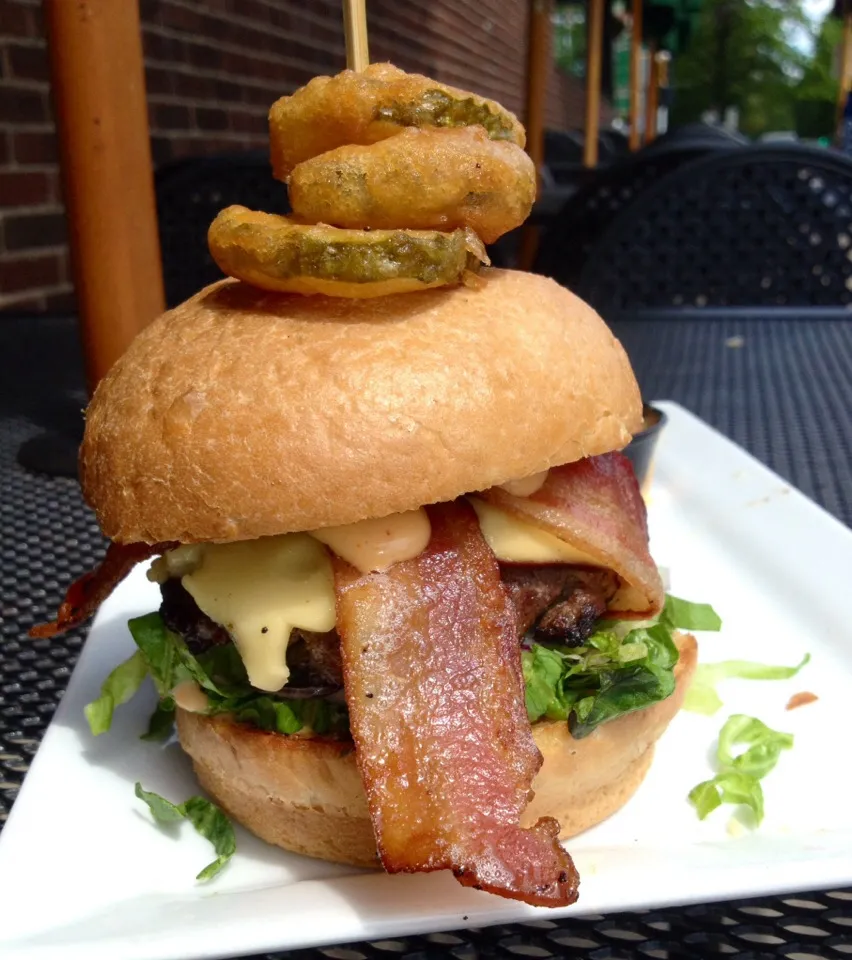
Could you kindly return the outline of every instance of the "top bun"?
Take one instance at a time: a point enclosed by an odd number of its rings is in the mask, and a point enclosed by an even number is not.
[[[640,394],[625,352],[598,315],[585,303],[549,279],[521,272],[490,270],[482,287],[455,287],[363,300],[266,293],[231,279],[214,284],[146,327],[99,385],[89,407],[80,459],[83,490],[107,536],[119,542],[237,540],[343,524],[448,500],[591,455],[622,448],[642,423]]]

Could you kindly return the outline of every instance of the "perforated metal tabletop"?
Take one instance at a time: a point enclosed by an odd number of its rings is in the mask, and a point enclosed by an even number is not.
[[[80,358],[73,321],[0,318],[0,822],[2,826],[82,647],[85,631],[77,630],[56,641],[28,640],[26,628],[54,612],[67,582],[93,566],[105,543],[74,481],[28,474],[15,461],[19,445],[45,427],[67,427],[78,415],[84,399]],[[852,525],[852,321],[726,317],[621,321],[614,325],[631,356],[646,397],[675,399],[733,439],[848,525]],[[571,920],[547,921],[278,954],[276,958],[423,958],[448,955],[463,960],[485,957],[561,957],[598,959],[727,957],[733,960],[852,958],[852,889]]]

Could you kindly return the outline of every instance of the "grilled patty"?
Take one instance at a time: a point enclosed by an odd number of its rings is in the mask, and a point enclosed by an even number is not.
[[[589,636],[595,623],[605,612],[618,587],[618,578],[609,571],[558,565],[523,565],[501,564],[501,576],[515,610],[519,638],[571,646],[581,645]],[[288,688],[342,687],[342,672],[338,637],[335,631],[316,633],[295,629],[287,649],[287,663],[291,672]],[[228,631],[203,613],[178,579],[170,579],[161,584],[162,601],[160,613],[168,629],[182,636],[191,651],[197,655],[215,645],[232,642]]]

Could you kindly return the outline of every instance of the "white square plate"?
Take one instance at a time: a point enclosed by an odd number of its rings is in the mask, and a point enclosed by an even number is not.
[[[634,799],[616,816],[569,844],[582,878],[580,902],[572,908],[546,911],[461,888],[448,873],[394,877],[339,867],[276,851],[238,829],[238,853],[222,876],[206,886],[194,882],[196,872],[211,859],[211,848],[185,824],[171,832],[155,827],[133,792],[134,780],[178,802],[197,791],[187,761],[175,746],[160,747],[138,740],[153,704],[152,692],[117,710],[113,731],[95,740],[89,735],[82,711],[110,669],[133,651],[125,620],[156,607],[158,594],[139,569],[105,602],[0,839],[0,957],[79,960],[210,958],[503,922],[739,897],[852,883],[852,832],[848,810],[848,705],[852,684],[852,645],[849,610],[852,533],[735,446],[675,404],[663,404],[671,419],[660,444],[649,507],[654,556],[671,571],[671,591],[681,597],[712,602],[725,621],[722,633],[701,636],[701,660],[710,661],[739,657],[792,665],[809,651],[813,661],[796,678],[782,682],[728,681],[721,690],[726,707],[713,718],[680,713],[660,744],[652,771]],[[795,733],[796,743],[765,781],[766,819],[759,831],[732,836],[729,808],[722,808],[701,824],[685,798],[691,787],[711,774],[711,748],[724,719],[734,711],[756,715],[773,727]],[[818,694],[817,703],[786,713],[787,698],[804,689]]]

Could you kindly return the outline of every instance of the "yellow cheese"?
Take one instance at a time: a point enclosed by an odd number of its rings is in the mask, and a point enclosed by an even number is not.
[[[170,578],[179,578],[195,569],[200,562],[202,546],[198,544],[183,544],[178,547],[167,552],[153,561],[147,573],[148,580],[161,584]]]
[[[277,691],[288,681],[289,670],[286,664],[286,650],[294,627],[324,633],[335,627],[335,599],[331,563],[324,547],[308,534],[289,534],[232,543],[199,545],[200,555],[197,567],[183,576],[182,582],[201,610],[231,633],[245,665],[251,685],[261,690]]]
[[[370,519],[343,526],[326,528],[313,531],[312,536],[330,547],[334,553],[354,566],[362,573],[386,570],[395,563],[417,557],[427,547],[431,534],[431,527],[426,511],[421,508],[377,519]]]
[[[499,561],[519,563],[561,563],[599,565],[595,559],[551,534],[519,519],[487,502],[471,496],[469,500],[478,515],[483,536]]]

